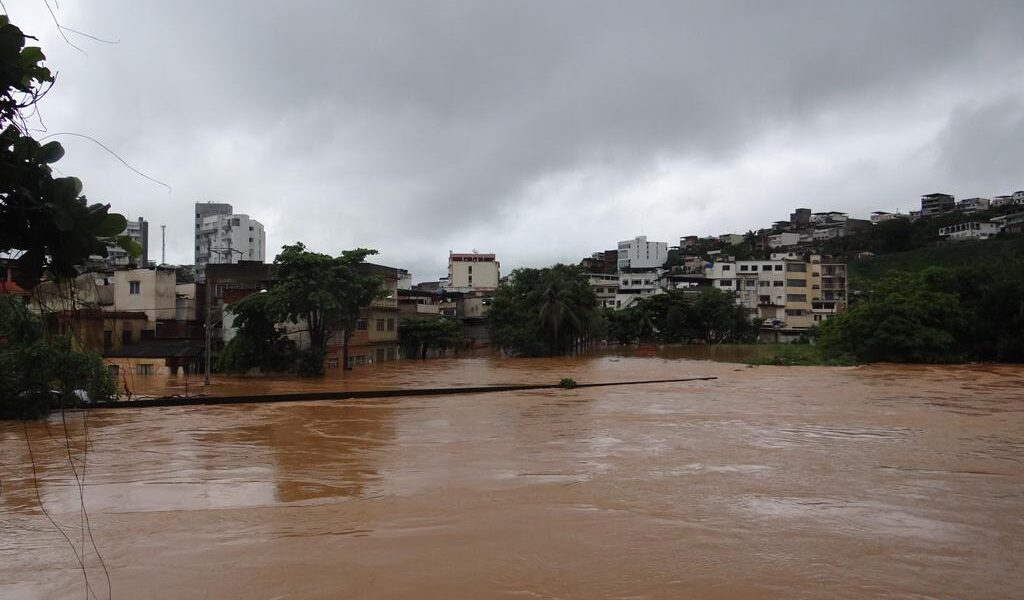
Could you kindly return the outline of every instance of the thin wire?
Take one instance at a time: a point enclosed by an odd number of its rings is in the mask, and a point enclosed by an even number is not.
[[[82,546],[84,559],[85,555],[85,536],[87,531],[92,546],[98,558],[106,577],[108,588],[108,599],[112,593],[110,574],[99,551],[94,538],[88,513],[85,506],[84,495],[88,450],[87,411],[82,411],[83,419],[83,431],[84,439],[83,444],[82,473],[80,478],[74,466],[71,452],[70,439],[64,410],[61,406],[61,415],[65,436],[65,443],[69,461],[78,483],[81,512],[83,521]]]
[[[27,423],[23,421],[23,429],[29,454],[33,478],[33,484],[38,505],[40,509],[53,526],[57,529],[67,542],[75,556],[82,570],[86,585],[87,593],[91,590],[84,562],[81,556],[65,531],[56,522],[45,508],[42,501],[38,483],[38,477],[29,435],[28,432]],[[96,598],[95,592],[92,597]]]
[[[64,27],[61,25],[48,0],[44,0],[44,3],[51,16],[58,31],[66,43],[80,52],[84,55],[88,56],[88,53],[81,48],[71,42],[64,33]]]
[[[130,170],[138,175],[159,185],[167,189],[168,193],[172,192],[171,186],[144,173],[135,168],[110,148],[94,138],[88,135],[71,132],[57,132],[38,138],[40,142],[51,137],[62,135],[78,137],[91,141],[105,150]]]

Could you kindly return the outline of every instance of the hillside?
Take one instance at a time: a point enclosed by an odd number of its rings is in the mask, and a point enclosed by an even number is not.
[[[1024,236],[1016,235],[1011,237],[982,241],[947,242],[941,245],[902,252],[880,255],[869,258],[850,261],[849,268],[850,289],[857,289],[861,282],[878,278],[891,271],[917,271],[932,266],[948,267],[952,268],[1004,261],[1010,258],[1024,256]]]

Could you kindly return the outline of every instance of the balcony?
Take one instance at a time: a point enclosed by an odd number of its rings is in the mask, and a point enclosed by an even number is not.
[[[397,310],[398,306],[398,301],[394,298],[384,298],[371,301],[368,308],[385,309],[390,309]]]

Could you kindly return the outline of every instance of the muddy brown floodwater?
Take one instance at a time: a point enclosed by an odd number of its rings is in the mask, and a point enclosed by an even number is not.
[[[307,403],[68,412],[65,426],[58,414],[43,423],[0,423],[0,598],[83,598],[87,592],[79,554],[96,598],[155,599],[208,598],[882,598],[1003,599],[1024,597],[1024,368],[1007,366],[818,368],[755,367],[665,358],[602,356],[555,360],[447,359],[366,367],[348,377],[301,385],[361,388],[557,381],[563,376],[586,382],[718,375],[718,381],[532,392]],[[216,380],[215,392],[257,393],[295,386],[284,380]],[[154,378],[137,384],[157,391],[183,388],[181,379]]]

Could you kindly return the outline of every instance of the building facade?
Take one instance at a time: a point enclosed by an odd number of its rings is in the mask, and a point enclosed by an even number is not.
[[[979,239],[983,240],[1000,233],[1000,225],[996,222],[966,222],[959,224],[943,227],[938,230],[939,236],[952,240],[958,240]]]
[[[126,267],[133,263],[136,266],[146,268],[149,264],[149,224],[144,218],[140,217],[136,219],[128,219],[126,229],[123,234],[139,245],[141,249],[141,254],[133,260],[124,249],[117,245],[107,247],[107,256],[105,260],[106,265],[111,268]]]
[[[261,223],[244,214],[234,214],[232,205],[221,203],[195,203],[195,261],[196,277],[198,281],[204,281],[206,266],[212,264],[233,264],[243,261],[264,262],[266,257],[266,237],[264,227]]]
[[[954,196],[943,193],[934,193],[921,196],[921,207],[920,216],[926,218],[940,215],[951,211],[955,209],[956,204]]]
[[[457,253],[449,252],[447,290],[453,292],[492,292],[498,288],[500,276],[500,265],[494,254],[468,253]]]
[[[618,243],[617,270],[621,272],[633,269],[653,269],[662,267],[668,259],[668,242],[648,242],[646,236],[639,236],[631,240],[622,241]]]

